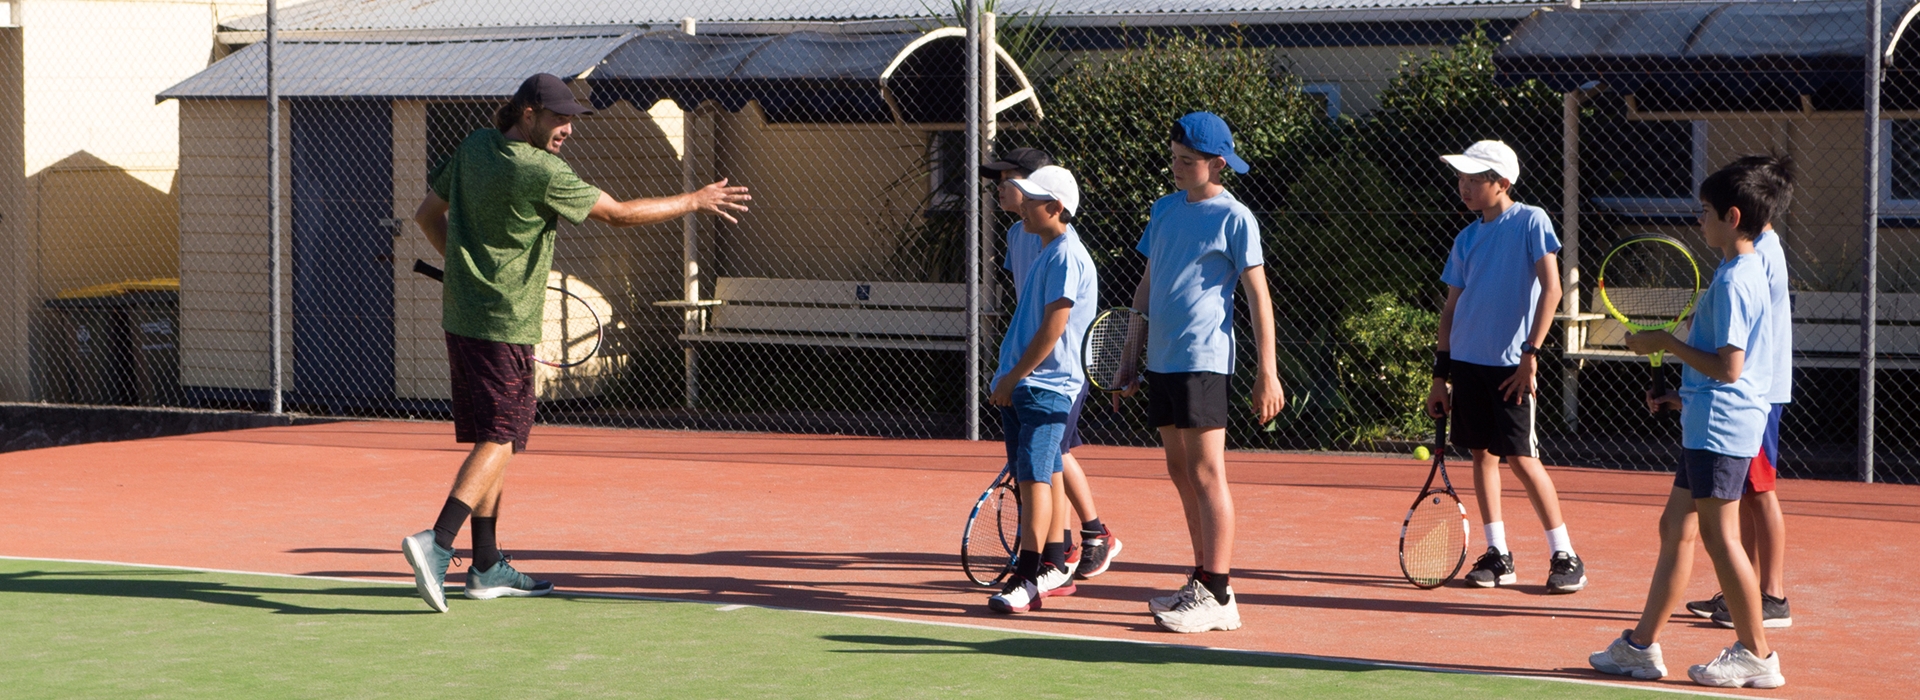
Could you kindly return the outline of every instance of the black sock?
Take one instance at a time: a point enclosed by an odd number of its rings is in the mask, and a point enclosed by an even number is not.
[[[449,497],[442,510],[433,529],[435,534],[435,541],[438,546],[451,550],[457,533],[471,514],[471,507],[453,497]]]
[[[497,517],[485,517],[473,516],[472,521],[472,545],[473,567],[479,571],[488,571],[502,558],[497,545],[496,533]]]
[[[1063,529],[1063,540],[1062,545],[1067,550],[1072,550],[1074,547],[1074,538],[1072,528]]]
[[[1203,566],[1195,565],[1190,573],[1190,580],[1198,581],[1204,572]]]
[[[1041,560],[1041,553],[1029,550],[1023,550],[1019,552],[1015,567],[1015,579],[1030,581],[1037,579]]]
[[[1065,553],[1066,549],[1064,543],[1046,543],[1043,548],[1042,557],[1044,563],[1064,571],[1065,567]]]
[[[1081,531],[1083,539],[1092,539],[1105,535],[1105,526],[1098,517],[1091,520],[1082,522]]]
[[[1202,569],[1196,577],[1205,588],[1223,605],[1231,601],[1228,591],[1230,579],[1230,574],[1209,572]]]

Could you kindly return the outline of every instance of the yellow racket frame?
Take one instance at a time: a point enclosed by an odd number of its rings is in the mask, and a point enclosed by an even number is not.
[[[1630,330],[1637,333],[1654,330],[1670,331],[1691,314],[1699,298],[1701,287],[1701,277],[1698,262],[1684,243],[1669,236],[1658,234],[1640,234],[1621,241],[1611,248],[1603,258],[1596,283],[1598,295],[1610,316]],[[1693,284],[1688,304],[1676,318],[1661,324],[1649,325],[1634,322],[1616,308],[1608,296],[1605,276],[1607,265],[1617,253],[1629,246],[1647,242],[1656,242],[1671,246],[1680,252],[1690,264],[1693,274]],[[1663,352],[1656,351],[1649,356],[1650,363],[1654,368],[1662,365]]]

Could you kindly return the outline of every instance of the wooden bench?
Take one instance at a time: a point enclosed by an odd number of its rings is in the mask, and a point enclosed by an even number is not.
[[[1856,292],[1792,292],[1795,367],[1857,368],[1860,345],[1860,295]],[[1884,369],[1920,369],[1920,294],[1881,293],[1877,298],[1876,365]],[[1595,294],[1591,305],[1592,313],[1556,317],[1568,326],[1568,359],[1580,360],[1645,362],[1645,358],[1624,349],[1625,328],[1605,313],[1604,306]],[[1683,324],[1675,333],[1684,338],[1688,328]]]
[[[965,351],[967,329],[965,284],[839,281],[735,277],[718,278],[712,299],[657,301],[654,305],[693,312],[679,340],[686,343],[745,343],[948,351]]]

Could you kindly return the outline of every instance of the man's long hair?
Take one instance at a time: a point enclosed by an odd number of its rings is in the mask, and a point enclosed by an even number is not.
[[[523,100],[517,96],[500,107],[494,114],[493,120],[495,128],[504,134],[518,124],[527,107],[533,107],[537,111],[543,108],[538,104],[530,100]]]

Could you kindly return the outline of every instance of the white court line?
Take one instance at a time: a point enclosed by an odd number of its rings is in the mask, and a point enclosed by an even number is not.
[[[1327,656],[1169,643],[1044,631],[1018,630],[978,624],[890,617],[875,614],[825,611],[758,605],[729,604],[715,609],[721,613],[749,608],[920,625],[937,626],[1018,635],[1100,642],[1132,644],[1165,648],[1230,653],[1408,671],[1479,676],[1606,687],[1704,697],[1751,699],[1747,696],[1706,691],[1595,680],[1511,674]],[[413,582],[326,576],[263,572],[98,560],[28,557],[0,555],[1,560],[103,565],[196,572],[411,587]],[[557,590],[555,596],[711,605],[712,601],[630,594]]]

